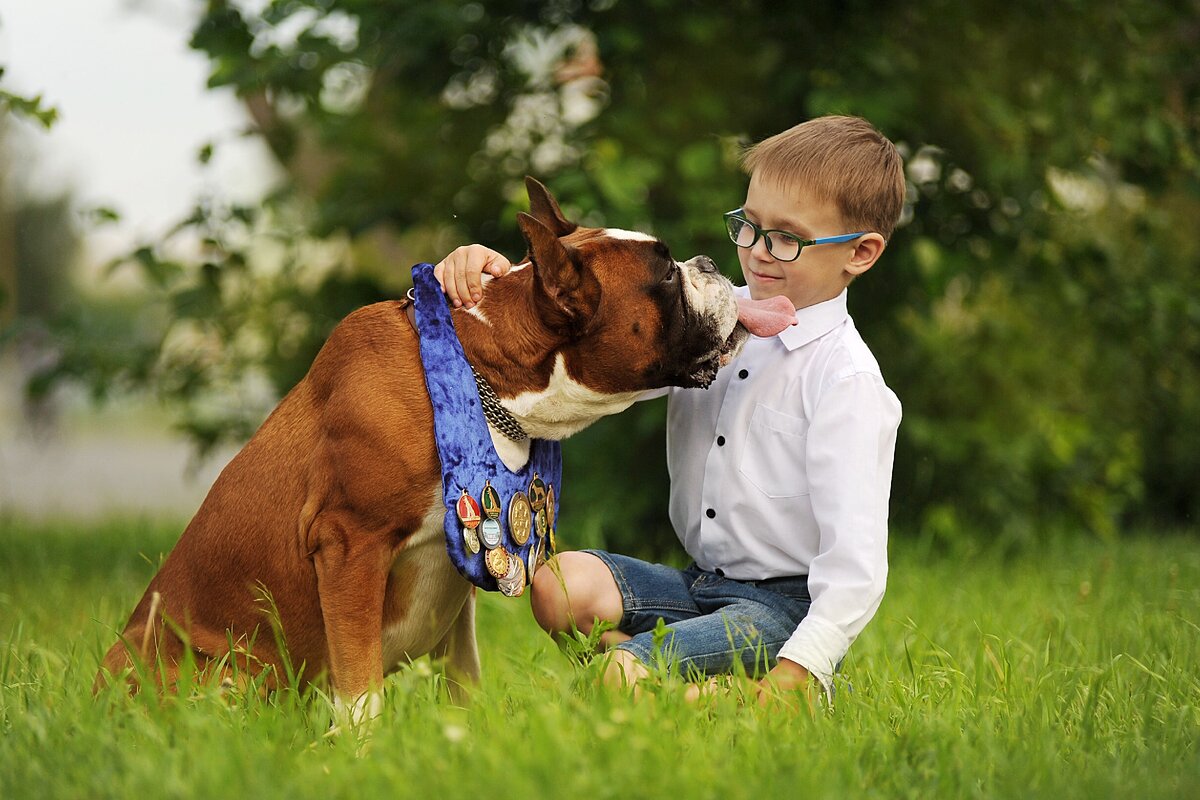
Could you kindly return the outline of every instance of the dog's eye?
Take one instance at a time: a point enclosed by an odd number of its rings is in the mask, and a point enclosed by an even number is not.
[[[680,270],[679,264],[672,258],[668,247],[662,241],[655,241],[653,247],[653,253],[665,262],[666,270],[663,274],[660,283],[670,285],[676,283],[676,278]]]

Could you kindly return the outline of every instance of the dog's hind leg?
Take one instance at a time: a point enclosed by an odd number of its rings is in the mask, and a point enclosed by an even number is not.
[[[475,632],[476,589],[472,588],[458,614],[445,635],[430,654],[434,660],[443,660],[446,679],[452,701],[458,705],[465,705],[469,698],[468,691],[479,683],[481,672],[480,660]]]
[[[190,649],[183,639],[160,620],[158,624],[130,624],[119,639],[109,650],[102,661],[92,687],[93,695],[101,692],[114,680],[124,679],[127,689],[132,693],[139,691],[144,683],[166,691],[175,691],[185,661],[190,663],[192,672],[208,663],[205,656]]]

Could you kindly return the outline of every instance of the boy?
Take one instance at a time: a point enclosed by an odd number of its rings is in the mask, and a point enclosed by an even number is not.
[[[532,609],[540,625],[552,634],[608,623],[600,644],[613,652],[605,679],[635,683],[649,673],[658,619],[667,624],[663,650],[689,675],[733,672],[738,659],[749,675],[765,673],[759,688],[809,689],[812,677],[829,693],[833,674],[851,644],[877,610],[885,587],[888,500],[900,405],[847,313],[847,285],[876,264],[901,213],[905,190],[902,161],[893,144],[863,119],[832,115],[810,120],[751,147],[742,158],[750,180],[744,205],[725,215],[751,298],[786,297],[795,305],[798,324],[771,338],[753,337],[709,389],[667,389],[668,417],[668,465],[671,479],[670,520],[693,564],[684,571],[601,551],[562,552],[557,557],[558,570],[538,570],[532,585]],[[469,307],[480,298],[481,273],[504,274],[510,265],[501,255],[474,244],[457,250],[437,267],[451,302]]]

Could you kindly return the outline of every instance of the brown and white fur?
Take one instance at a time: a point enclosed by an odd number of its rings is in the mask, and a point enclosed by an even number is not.
[[[384,302],[357,309],[336,327],[306,374],[223,471],[146,591],[97,674],[97,688],[122,675],[136,687],[135,661],[152,666],[141,674],[171,689],[188,650],[202,667],[249,676],[267,671],[266,683],[275,686],[285,674],[284,657],[271,630],[273,616],[302,682],[327,678],[339,709],[352,721],[378,714],[383,675],[424,654],[443,660],[453,692],[477,682],[481,668],[476,644],[474,589],[453,567],[446,553],[439,464],[433,437],[433,418],[414,330],[400,302]],[[730,285],[703,256],[676,263],[661,242],[643,234],[579,227],[565,219],[553,197],[537,182],[527,178],[532,213],[518,215],[529,248],[528,265],[489,282],[477,309],[454,311],[454,323],[468,358],[531,436],[560,439],[630,405],[643,391],[667,385],[704,386],[745,339]],[[511,468],[524,464],[529,452],[492,431],[498,450]]]

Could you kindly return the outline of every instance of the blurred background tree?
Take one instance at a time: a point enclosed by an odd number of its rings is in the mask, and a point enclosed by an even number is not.
[[[40,95],[31,97],[0,89],[0,143],[0,347],[10,342],[24,373],[38,373],[54,357],[55,346],[47,326],[58,318],[73,295],[69,272],[79,241],[70,195],[65,193],[49,197],[36,197],[25,184],[5,145],[10,134],[9,117],[26,119],[47,130],[57,121],[58,109],[48,106]],[[55,407],[46,394],[33,388],[26,396],[22,415],[34,430],[43,430],[53,422]],[[0,65],[0,81],[6,70]]]
[[[14,202],[10,176],[10,166],[3,157],[4,150],[0,148],[0,335],[11,328],[18,314],[17,301],[17,287],[21,281],[17,271],[22,263],[16,251],[20,245],[17,234],[19,227],[14,218],[22,204]],[[33,120],[47,129],[55,122],[58,113],[54,108],[45,106],[41,96],[29,97],[0,88],[0,132],[0,142],[6,137],[9,115]],[[31,302],[35,306],[46,306],[54,293],[45,286],[30,289]],[[0,81],[6,69],[0,65]]]
[[[35,385],[82,379],[99,394],[127,388],[153,390],[176,407],[181,423],[202,448],[248,436],[275,402],[304,372],[332,326],[353,307],[403,291],[412,262],[437,260],[458,244],[477,240],[517,257],[522,249],[514,222],[524,173],[541,177],[581,222],[652,230],[682,252],[708,252],[734,277],[738,264],[719,214],[741,203],[746,180],[736,169],[738,147],[821,113],[865,115],[902,147],[910,180],[909,209],[880,266],[851,292],[851,311],[906,409],[897,454],[892,508],[897,529],[941,544],[992,538],[1020,545],[1051,529],[1072,528],[1110,537],[1132,523],[1186,524],[1196,519],[1200,458],[1200,251],[1192,231],[1200,213],[1200,4],[1194,0],[1109,4],[927,0],[821,3],[574,0],[475,3],[397,0],[281,0],[244,3],[209,1],[190,41],[212,61],[210,86],[234,88],[253,123],[241,135],[262,136],[288,177],[253,208],[206,196],[165,240],[148,243],[112,266],[143,273],[152,293],[127,340],[111,330],[99,335],[80,314],[60,316],[58,358]],[[603,544],[650,556],[668,548],[662,404],[650,402],[584,432],[567,446],[569,545]],[[220,141],[197,154],[207,162]]]

